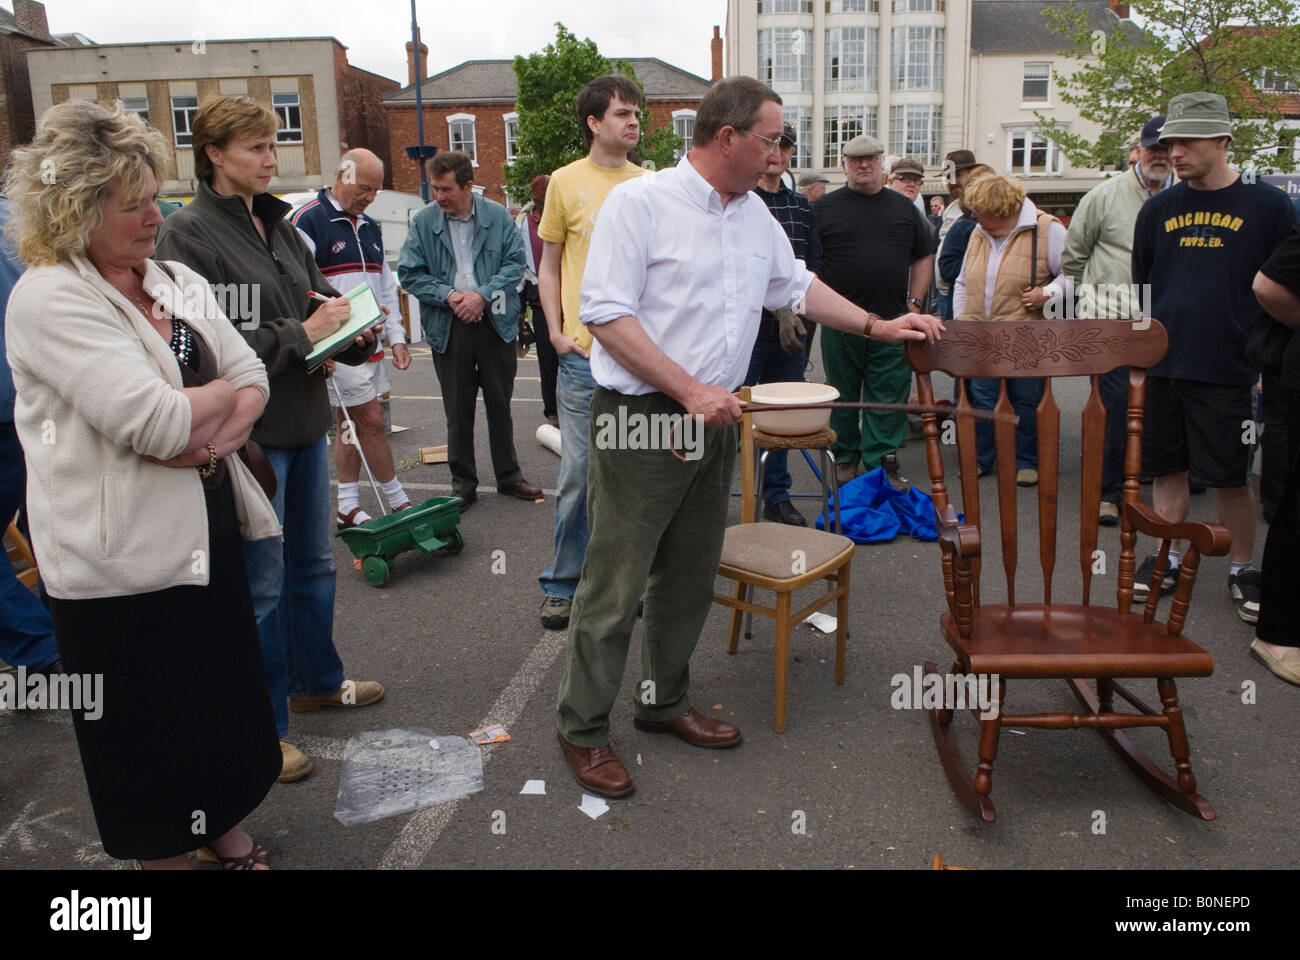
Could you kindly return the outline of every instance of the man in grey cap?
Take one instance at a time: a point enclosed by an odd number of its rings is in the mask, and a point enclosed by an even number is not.
[[[798,180],[798,191],[810,201],[815,203],[824,193],[830,181],[828,177],[818,172],[809,172],[801,175]]]
[[[814,204],[823,250],[823,281],[842,296],[869,311],[888,317],[923,313],[922,305],[929,289],[933,266],[930,224],[907,197],[885,187],[881,140],[869,135],[856,136],[842,151],[847,187],[828,193]],[[822,335],[822,353],[827,383],[840,391],[841,400],[906,403],[912,378],[901,345],[850,338],[828,328]],[[838,438],[834,448],[839,482],[849,482],[861,466],[867,470],[883,465],[893,485],[906,488],[908,481],[899,471],[896,452],[905,437],[907,414],[888,411],[833,411],[830,424]]]
[[[1197,91],[1172,98],[1158,141],[1168,146],[1170,160],[1181,181],[1148,200],[1138,213],[1133,240],[1132,278],[1135,285],[1151,284],[1151,314],[1167,326],[1169,352],[1147,375],[1143,454],[1143,470],[1153,477],[1153,506],[1163,519],[1177,524],[1188,516],[1189,472],[1207,486],[1217,488],[1218,518],[1232,537],[1228,589],[1242,620],[1255,624],[1259,615],[1260,573],[1252,567],[1256,504],[1247,480],[1252,449],[1244,426],[1253,422],[1252,390],[1258,374],[1245,357],[1246,339],[1262,312],[1251,290],[1256,273],[1289,233],[1296,214],[1285,195],[1267,184],[1244,181],[1228,162],[1228,147],[1232,137],[1226,100],[1218,94]],[[1156,558],[1148,556],[1138,571],[1134,594],[1139,601],[1149,594]],[[1175,588],[1179,550],[1169,550],[1170,572],[1156,588],[1166,591]]]
[[[908,157],[901,157],[894,162],[890,168],[888,186],[892,189],[903,194],[913,201],[917,200],[924,177],[924,167],[917,161]]]
[[[1143,315],[1143,301],[1131,302],[1133,233],[1139,210],[1148,199],[1173,184],[1167,146],[1158,142],[1159,132],[1166,119],[1162,115],[1151,118],[1141,130],[1138,161],[1126,171],[1109,178],[1088,192],[1081,200],[1069,225],[1062,257],[1062,271],[1079,285],[1079,315],[1138,321]],[[1107,526],[1118,526],[1123,489],[1123,464],[1127,430],[1127,396],[1129,377],[1127,366],[1100,377],[1101,398],[1107,411],[1099,524]]]

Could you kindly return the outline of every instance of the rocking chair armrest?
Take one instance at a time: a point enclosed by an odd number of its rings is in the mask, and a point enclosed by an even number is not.
[[[968,559],[980,557],[981,551],[979,526],[959,522],[957,515],[950,503],[942,512],[936,510],[936,528],[939,539],[951,543],[955,557]]]
[[[1188,540],[1202,556],[1215,556],[1227,554],[1230,548],[1230,537],[1226,528],[1220,524],[1205,522],[1190,522],[1174,523],[1164,520],[1149,506],[1139,503],[1123,503],[1124,516],[1134,529],[1157,539]]]

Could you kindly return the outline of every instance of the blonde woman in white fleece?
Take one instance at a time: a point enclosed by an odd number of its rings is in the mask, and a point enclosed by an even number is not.
[[[17,391],[15,421],[27,462],[32,541],[51,601],[55,637],[67,672],[103,676],[97,713],[72,711],[90,798],[106,853],[147,868],[186,869],[191,849],[229,869],[266,869],[267,854],[237,825],[258,806],[280,772],[281,761],[240,543],[280,534],[265,494],[237,455],[267,400],[265,367],[217,307],[204,278],[182,266],[151,261],[158,223],[157,192],[167,154],[163,137],[133,114],[73,100],[47,111],[30,146],[13,151],[4,187],[14,209],[10,229],[28,269],[13,290],[6,315],[7,349]]]

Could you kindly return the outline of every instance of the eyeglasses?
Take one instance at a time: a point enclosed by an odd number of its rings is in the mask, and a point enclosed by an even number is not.
[[[749,130],[738,130],[743,135],[751,136],[761,141],[765,146],[765,151],[769,153],[780,149],[781,142],[781,138],[773,139],[767,138],[757,134]]]

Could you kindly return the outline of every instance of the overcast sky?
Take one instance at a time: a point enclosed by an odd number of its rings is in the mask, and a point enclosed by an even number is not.
[[[654,56],[708,79],[710,71],[710,40],[714,23],[725,29],[726,0],[656,0],[640,3],[593,2],[589,0],[416,0],[422,40],[429,47],[427,76],[469,59],[497,59],[540,51],[555,35],[554,22],[560,21],[579,38],[591,38],[606,57]],[[112,4],[99,0],[44,0],[52,33],[79,32],[98,43],[191,40],[200,34],[208,39],[267,38],[332,35],[348,46],[349,63],[407,84],[405,44],[411,37],[410,0],[124,0]]]

